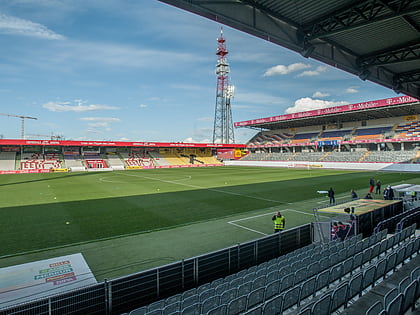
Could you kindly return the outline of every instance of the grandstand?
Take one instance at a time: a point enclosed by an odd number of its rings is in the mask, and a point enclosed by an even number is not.
[[[392,163],[397,170],[397,164],[406,164],[405,168],[400,165],[400,169],[419,170],[417,166],[420,155],[420,125],[419,121],[420,109],[420,101],[407,97],[386,99],[363,103],[340,106],[324,109],[239,122],[235,123],[235,127],[245,127],[262,129],[247,144],[248,154],[239,161],[229,162],[229,165],[251,165],[251,161],[265,162],[270,161],[270,166],[293,167],[305,167],[310,163],[317,163],[317,167],[332,168],[341,168],[380,169],[387,168]],[[297,161],[302,163],[272,163],[272,161],[287,162]],[[264,165],[264,163],[256,163],[252,165]],[[278,137],[278,135],[287,135],[287,137]]]
[[[219,166],[223,164],[217,157],[219,147],[232,152],[237,149],[242,149],[246,146],[239,144],[228,145],[206,144],[188,144],[158,143],[137,143],[93,142],[86,143],[77,141],[19,140],[8,140],[0,139],[0,172],[19,173],[54,172],[58,171],[63,172],[71,171],[72,172],[135,169],[186,167],[209,166]]]

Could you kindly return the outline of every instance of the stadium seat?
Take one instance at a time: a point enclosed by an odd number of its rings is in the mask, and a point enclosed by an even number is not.
[[[404,299],[402,308],[402,312],[404,313],[409,310],[411,306],[413,311],[414,310],[416,301],[417,300],[416,295],[418,288],[419,283],[417,280],[413,280],[415,281],[412,281],[406,286],[402,292],[400,291],[404,295]]]
[[[399,293],[394,299],[389,302],[389,304],[385,305],[387,314],[401,314],[401,309],[402,311],[404,297],[402,293]]]
[[[324,296],[315,302],[312,307],[312,314],[323,315],[330,315],[331,301],[331,293],[325,293]]]
[[[283,309],[283,300],[284,296],[283,295],[279,295],[265,302],[263,306],[263,314],[266,315],[275,315],[279,314],[279,311]]]
[[[381,301],[377,301],[377,302],[370,306],[368,310],[366,311],[365,315],[377,315],[382,313],[380,312],[384,312],[384,309]]]

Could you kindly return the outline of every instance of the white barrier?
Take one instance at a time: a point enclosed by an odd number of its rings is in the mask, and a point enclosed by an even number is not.
[[[269,167],[296,168],[319,169],[334,169],[357,170],[364,170],[377,171],[381,170],[385,171],[406,172],[420,172],[420,164],[410,164],[388,163],[374,163],[352,162],[322,162],[288,161],[224,161],[224,165],[229,166],[246,166]]]

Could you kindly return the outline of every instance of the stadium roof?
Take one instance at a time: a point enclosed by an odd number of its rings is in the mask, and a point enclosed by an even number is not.
[[[411,97],[404,96],[374,101],[360,103],[333,107],[296,113],[269,117],[244,121],[235,123],[235,127],[247,127],[257,129],[275,130],[280,129],[294,128],[313,125],[337,125],[344,122],[360,121],[400,116],[417,115],[417,120],[420,113],[420,101]]]
[[[420,0],[327,0],[307,1],[285,0],[278,1],[267,0],[159,0],[224,24],[282,46],[314,59],[359,76],[363,80],[369,80],[407,95],[420,99]]]

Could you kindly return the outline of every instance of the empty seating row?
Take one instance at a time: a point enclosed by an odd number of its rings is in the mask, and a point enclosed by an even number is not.
[[[366,312],[366,315],[389,314],[403,314],[411,308],[413,312],[415,308],[415,304],[416,300],[420,298],[420,267],[416,267],[411,273],[410,276],[403,278],[399,283],[397,288],[393,288],[388,291],[384,296],[383,301],[378,301],[371,306]]]
[[[411,227],[388,241],[382,242],[382,249],[378,242],[384,238],[386,231],[379,233],[364,241],[357,238],[350,239],[343,242],[331,242],[327,246],[313,245],[292,253],[240,272],[187,291],[181,294],[153,303],[146,307],[133,311],[133,314],[143,314],[149,312],[157,312],[157,314],[168,314],[176,308],[178,312],[189,310],[204,314],[210,306],[221,307],[229,305],[232,310],[239,305],[248,309],[276,295],[283,293],[296,285],[300,285],[305,281],[315,277],[319,282],[335,277],[330,276],[330,267],[337,264],[341,265],[334,272],[348,271],[350,266],[360,267],[360,263],[366,264],[372,257],[376,256],[390,248],[398,242],[410,237],[415,230]],[[319,278],[320,273],[324,276]]]

